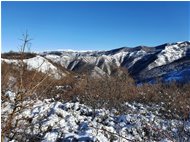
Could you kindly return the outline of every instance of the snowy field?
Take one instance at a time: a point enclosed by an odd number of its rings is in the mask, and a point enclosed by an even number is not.
[[[164,119],[161,115],[160,111],[163,107],[156,105],[144,105],[137,103],[128,103],[124,104],[126,109],[125,113],[121,114],[116,110],[97,109],[93,110],[92,108],[78,102],[59,102],[52,99],[46,99],[42,101],[38,100],[28,101],[22,102],[23,109],[18,112],[15,117],[13,123],[17,123],[17,127],[13,130],[18,133],[11,142],[22,141],[31,141],[54,142],[58,141],[67,142],[108,142],[113,141],[117,142],[144,141],[150,142],[157,141],[166,142],[183,141],[190,142],[190,119],[185,121],[179,120],[172,120]],[[7,95],[11,98],[10,101],[2,102],[2,109],[1,113],[2,117],[2,121],[7,119],[8,114],[10,114],[14,107],[14,93],[10,92],[7,92]],[[9,141],[8,138],[4,138],[6,142]],[[4,125],[2,122],[2,127]]]

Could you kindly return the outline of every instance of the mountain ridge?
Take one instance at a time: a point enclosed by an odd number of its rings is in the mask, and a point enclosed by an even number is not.
[[[153,82],[158,79],[165,81],[172,81],[172,77],[174,81],[186,82],[190,81],[189,77],[186,77],[188,73],[190,74],[190,41],[185,41],[183,42],[167,43],[159,45],[154,47],[142,46],[138,46],[133,48],[127,47],[123,47],[115,49],[104,51],[81,51],[83,52],[77,51],[48,51],[37,54],[46,60],[51,62],[51,64],[55,64],[66,69],[66,70],[71,71],[78,73],[86,73],[90,74],[95,77],[100,77],[105,75],[110,76],[117,67],[119,73],[120,72],[119,68],[125,68],[128,72],[135,80],[137,82]],[[185,71],[185,75],[181,75],[177,74],[179,72]],[[177,79],[174,74],[176,71]]]

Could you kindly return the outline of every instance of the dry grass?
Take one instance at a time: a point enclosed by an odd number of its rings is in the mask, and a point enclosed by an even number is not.
[[[22,38],[23,43],[20,48],[20,52],[18,54],[12,53],[5,54],[7,58],[13,57],[11,58],[18,59],[18,65],[16,66],[12,64],[8,64],[4,62],[1,63],[2,71],[1,73],[2,77],[1,81],[2,85],[2,89],[1,93],[2,99],[2,104],[4,104],[4,102],[6,107],[6,103],[6,102],[11,103],[12,106],[9,113],[2,117],[3,118],[2,133],[2,138],[6,136],[10,140],[21,137],[21,138],[25,136],[26,135],[22,134],[17,135],[18,133],[16,129],[18,128],[23,129],[23,124],[19,122],[26,118],[23,118],[17,119],[17,115],[21,113],[27,108],[30,109],[30,108],[32,104],[25,104],[25,101],[30,100],[35,96],[35,99],[39,98],[36,95],[38,89],[42,86],[43,86],[46,81],[51,79],[48,74],[43,74],[35,70],[27,71],[27,66],[24,62],[24,59],[34,55],[30,53],[25,53],[25,51],[29,44],[30,40],[28,34],[26,33],[27,34],[23,34],[23,40]],[[5,95],[8,90],[14,92],[15,94],[16,95],[12,98],[8,98],[10,97]]]
[[[160,84],[162,83],[150,85],[151,84],[145,84],[142,86],[137,88],[140,96],[138,100],[136,98],[135,100],[142,103],[151,103],[162,104],[165,109],[161,111],[164,116],[168,118],[186,118],[190,117],[188,116],[190,112],[190,103],[189,105],[190,99],[190,84],[184,84],[184,85],[173,82],[174,83],[168,84]]]
[[[5,59],[22,59],[20,58],[27,59],[32,58],[36,56],[36,53],[27,52],[21,53],[23,54],[22,56],[20,52],[15,52],[11,51],[6,53],[1,54],[1,57]]]
[[[85,75],[77,76],[71,74],[64,77],[59,80],[57,80],[45,74],[38,72],[35,70],[27,70],[26,66],[19,68],[18,66],[12,65],[3,62],[1,63],[2,69],[1,75],[2,75],[1,81],[2,83],[2,103],[9,100],[9,98],[5,96],[6,91],[10,90],[16,93],[15,106],[12,112],[8,117],[6,121],[3,126],[2,131],[3,136],[9,137],[11,139],[16,139],[14,138],[20,136],[24,137],[25,134],[17,134],[14,128],[21,128],[19,120],[14,123],[12,122],[18,113],[19,113],[27,107],[22,105],[22,102],[26,100],[44,99],[49,98],[53,98],[58,101],[69,101],[78,100],[85,104],[92,106],[95,115],[95,109],[98,108],[117,109],[121,113],[127,113],[125,107],[122,105],[126,102],[138,102],[146,104],[152,104],[150,103],[160,104],[162,103],[164,109],[160,110],[161,116],[168,118],[180,118],[185,119],[189,117],[190,108],[189,104],[190,100],[190,84],[181,85],[174,83],[168,85],[159,83],[150,85],[151,84],[145,84],[141,86],[137,87],[133,79],[125,72],[119,75],[117,73],[113,74],[109,77],[95,78]],[[21,81],[20,73],[20,69],[22,69],[22,87],[20,87]],[[24,126],[27,127],[33,127],[31,126]]]
[[[70,93],[74,96],[78,95],[78,96],[82,102],[92,106],[94,108],[100,108],[104,107],[108,109],[112,109],[113,108],[118,109],[121,113],[125,112],[125,108],[123,107],[123,103],[128,102],[137,102],[145,104],[153,104],[151,103],[162,105],[164,109],[160,110],[161,116],[168,118],[183,118],[185,119],[189,117],[190,109],[190,84],[176,84],[178,83],[164,84],[160,83],[154,84],[145,84],[141,86],[136,86],[133,79],[126,73],[121,75],[116,75],[109,77],[98,78],[94,78],[87,76],[83,77],[79,82],[77,87],[77,85],[73,87],[78,94],[71,91]]]
[[[111,77],[93,78],[86,75],[76,77],[72,74],[59,80],[56,80],[50,77],[45,74],[31,70],[32,71],[25,70],[23,74],[23,88],[25,88],[25,92],[33,92],[29,98],[36,99],[55,98],[55,100],[64,101],[76,100],[78,98],[83,103],[90,105],[94,108],[98,108],[105,107],[109,109],[115,108],[123,112],[126,110],[121,106],[125,102],[138,102],[146,104],[154,103],[157,104],[162,104],[165,109],[160,111],[164,117],[171,118],[176,118],[180,117],[187,118],[189,114],[190,110],[190,84],[180,85],[175,84],[177,83],[167,84],[163,84],[159,83],[150,85],[151,84],[145,84],[141,86],[137,87],[134,82],[132,78],[126,73],[121,75],[112,75]],[[16,66],[7,64],[2,62],[2,87],[2,95],[9,89],[15,92],[19,87],[19,83],[20,81],[19,76],[19,72]],[[15,82],[10,80],[10,77],[16,78]],[[42,82],[36,88],[32,88],[40,82]],[[29,96],[25,95],[26,99]],[[2,101],[4,98],[2,96]],[[44,82],[44,78],[46,78]]]

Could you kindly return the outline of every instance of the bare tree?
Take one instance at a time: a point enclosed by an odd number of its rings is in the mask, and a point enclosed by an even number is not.
[[[17,118],[18,114],[22,113],[25,109],[31,107],[32,105],[32,100],[31,103],[25,103],[25,101],[30,100],[30,97],[34,95],[37,89],[49,78],[48,74],[40,75],[41,76],[40,78],[38,74],[39,74],[37,70],[33,71],[28,71],[27,69],[27,65],[24,61],[25,57],[26,59],[27,54],[25,54],[27,49],[29,49],[31,39],[29,37],[28,33],[26,32],[21,39],[22,43],[19,48],[19,57],[17,61],[18,65],[14,65],[18,68],[15,69],[13,66],[8,68],[13,72],[16,72],[16,83],[14,84],[16,89],[13,90],[15,94],[14,101],[10,103],[12,103],[12,110],[4,120],[4,122],[2,128],[2,138],[5,137],[9,139],[10,140],[15,139],[15,137],[20,138],[24,137],[25,134],[20,134],[16,131],[19,127],[23,130],[23,125],[20,121],[27,121],[26,118]],[[11,75],[11,72],[10,74],[6,73],[9,74],[3,79],[6,82]],[[37,82],[32,79],[39,77],[38,78],[39,78]],[[5,96],[6,91],[4,91],[2,95],[3,96]]]

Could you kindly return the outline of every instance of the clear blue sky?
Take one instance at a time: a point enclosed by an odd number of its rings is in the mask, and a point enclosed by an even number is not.
[[[190,39],[190,2],[7,2],[2,2],[2,51],[18,50],[17,48],[20,43],[19,39],[23,33],[27,30],[32,38],[33,38],[31,50],[34,51],[54,50],[61,49],[86,50],[107,50],[117,48],[124,46],[135,47],[133,46],[144,45],[153,46],[168,42],[185,41]]]

